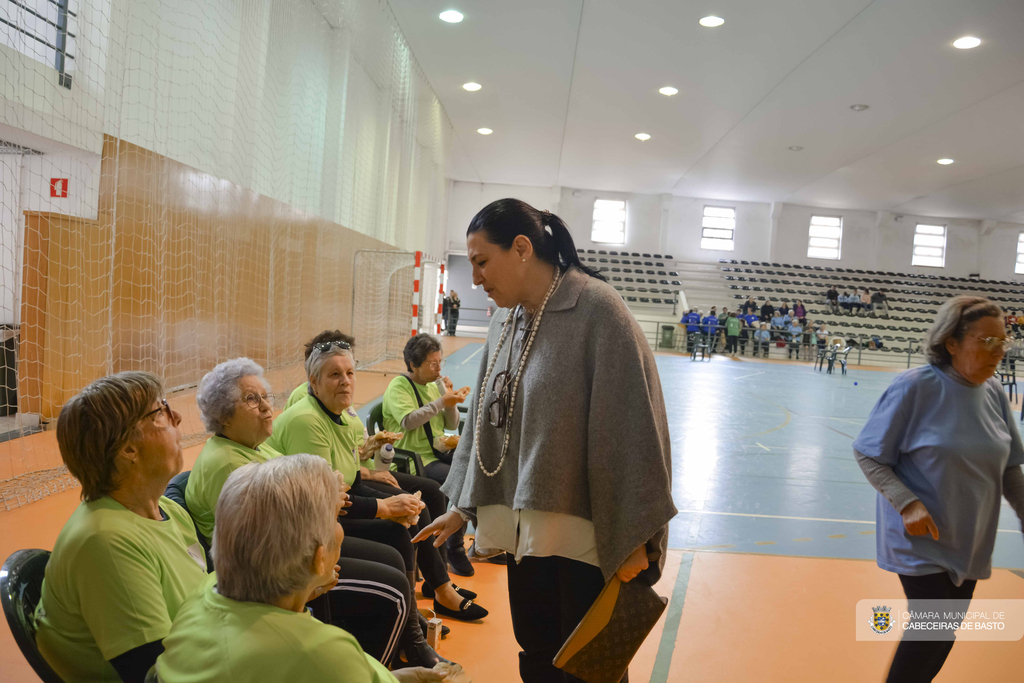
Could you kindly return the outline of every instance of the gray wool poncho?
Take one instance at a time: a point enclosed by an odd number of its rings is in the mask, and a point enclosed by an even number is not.
[[[509,310],[500,308],[492,318],[462,436],[443,489],[454,505],[472,516],[478,506],[494,505],[572,515],[594,522],[599,563],[606,582],[641,543],[660,557],[640,576],[651,585],[658,580],[664,565],[668,523],[677,513],[671,494],[671,448],[665,406],[655,359],[638,324],[613,288],[571,266],[547,304],[521,379],[512,416],[510,442],[504,466],[494,478],[484,475],[472,450],[481,383]],[[480,456],[489,472],[498,466],[504,430],[490,426],[486,411],[480,434]],[[489,383],[504,367],[514,336],[510,329]],[[486,387],[485,407],[493,400],[492,386]]]

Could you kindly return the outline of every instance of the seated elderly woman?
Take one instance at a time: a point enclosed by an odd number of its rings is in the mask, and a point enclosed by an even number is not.
[[[272,397],[261,366],[247,358],[237,358],[219,364],[200,381],[196,398],[204,426],[215,435],[208,439],[189,477],[185,495],[189,510],[202,534],[211,540],[215,532],[215,513],[224,483],[233,471],[252,462],[263,462],[280,455],[263,442],[273,433]],[[338,584],[326,595],[319,598],[317,607],[330,615],[330,622],[352,633],[366,652],[387,664],[401,643],[414,652],[413,641],[423,641],[421,627],[414,618],[406,634],[410,611],[415,615],[414,587],[409,585],[403,558],[394,547],[350,537],[343,545]]]
[[[414,571],[417,563],[424,576],[425,584],[435,591],[434,608],[438,614],[462,620],[477,620],[486,616],[488,611],[473,603],[474,594],[452,584],[443,559],[431,541],[425,540],[414,547],[411,537],[432,520],[431,509],[413,495],[396,488],[387,491],[365,484],[360,471],[360,462],[371,459],[380,441],[367,437],[365,427],[352,406],[355,387],[354,361],[349,344],[340,341],[317,344],[306,364],[310,390],[308,395],[276,418],[268,444],[282,454],[311,453],[323,457],[353,485],[349,493],[352,504],[341,521],[347,536],[388,544],[400,552],[411,584],[415,586]],[[417,478],[422,484],[421,494],[436,483],[424,478]]]
[[[321,457],[302,454],[242,466],[227,478],[217,502],[213,556],[218,569],[215,586],[212,581],[182,607],[164,643],[165,650],[156,663],[156,675],[161,683],[300,681],[371,683],[442,680],[442,676],[424,669],[406,669],[393,674],[361,648],[356,639],[346,631],[317,621],[304,609],[308,600],[329,590],[337,578],[337,562],[344,534],[337,521],[343,502],[341,481]]]
[[[446,429],[457,429],[460,420],[457,405],[464,402],[469,392],[468,386],[456,391],[450,379],[441,375],[443,364],[441,342],[430,334],[418,334],[407,341],[403,353],[408,372],[393,378],[383,396],[383,411],[384,429],[390,432],[403,432],[403,437],[395,445],[399,448],[419,453],[424,466],[424,475],[440,484],[445,482],[451,463],[451,449],[439,447],[438,439],[444,438]],[[464,576],[474,575],[474,569],[465,552],[463,529],[448,538],[446,544],[448,561],[455,573]],[[440,515],[432,510],[435,517]]]
[[[189,514],[181,507],[162,495],[170,479],[182,469],[180,415],[167,405],[159,378],[144,372],[124,372],[93,381],[63,406],[58,420],[57,439],[63,462],[82,485],[82,501],[61,530],[46,569],[37,619],[37,645],[46,660],[64,681],[141,681],[164,648],[162,644],[183,601],[199,589],[207,577],[205,556]]]
[[[347,343],[353,350],[355,346],[355,339],[349,335],[343,333],[339,330],[324,330],[304,345],[304,360],[307,362],[315,345],[338,341]],[[285,408],[289,408],[293,405],[307,396],[309,392],[309,386],[308,382],[303,382],[292,391],[286,403]]]

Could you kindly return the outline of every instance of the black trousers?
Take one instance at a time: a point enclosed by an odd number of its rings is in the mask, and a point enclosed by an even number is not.
[[[726,338],[726,348],[725,346],[726,353],[735,353],[737,349],[738,336],[732,335],[727,335]]]
[[[455,336],[457,326],[460,315],[460,313],[456,310],[451,312],[450,310],[446,329],[448,336]]]
[[[932,681],[941,669],[955,641],[955,632],[948,631],[949,640],[918,640],[914,638],[917,632],[907,631],[900,643],[892,661],[887,679],[887,683],[926,683]],[[915,603],[920,600],[946,599],[959,601],[950,611],[965,612],[973,596],[976,580],[967,580],[959,587],[955,585],[946,572],[918,576],[898,575],[909,602],[909,611],[924,611],[923,607]]]
[[[507,557],[508,583],[511,616],[515,637],[522,650],[519,656],[521,678],[526,683],[574,683],[581,680],[555,667],[552,662],[558,651],[582,619],[604,586],[603,574],[596,566],[560,557],[525,557],[518,564],[510,553]],[[622,683],[628,683],[628,675],[622,679]]]
[[[352,633],[366,652],[381,662],[388,662],[395,652],[409,621],[410,606],[415,609],[414,589],[409,585],[404,568],[403,558],[394,548],[361,539],[345,537],[341,549],[339,580],[336,588],[308,603],[317,618]]]

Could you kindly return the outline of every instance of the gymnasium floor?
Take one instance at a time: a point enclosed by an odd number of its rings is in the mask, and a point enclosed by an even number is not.
[[[895,644],[856,642],[853,609],[858,600],[903,596],[897,577],[874,566],[874,493],[853,461],[850,445],[879,395],[895,375],[891,372],[851,369],[849,376],[819,374],[808,364],[763,363],[717,357],[711,363],[691,363],[687,357],[663,353],[658,360],[672,435],[674,496],[680,513],[671,526],[669,560],[658,591],[671,599],[668,610],[633,662],[630,678],[633,683],[680,681],[882,681]],[[503,567],[478,563],[476,576],[462,580],[492,612],[482,624],[448,622],[453,632],[439,647],[442,654],[464,665],[476,683],[516,683],[517,649],[511,632]],[[77,500],[76,489],[0,515],[0,556],[22,547],[49,547]],[[937,681],[1019,681],[1024,644],[1014,643],[958,642]],[[1024,598],[1024,540],[1013,512],[1004,503],[990,581],[979,582],[976,598]],[[473,384],[480,359],[481,344],[462,338],[445,340],[448,361],[444,370],[458,386]],[[4,625],[0,634],[0,667],[5,681],[35,681]],[[390,378],[361,373],[356,395],[364,416]],[[186,452],[187,468],[199,453],[198,445]]]

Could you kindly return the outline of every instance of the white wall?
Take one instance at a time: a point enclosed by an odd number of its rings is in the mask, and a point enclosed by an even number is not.
[[[0,154],[0,324],[16,324],[20,319],[19,305],[21,285],[21,256],[23,225],[20,203],[20,191],[22,156],[10,154]]]
[[[979,272],[984,279],[1024,279],[1013,274],[1018,236],[1024,225],[919,216],[881,211],[861,211],[815,208],[792,204],[723,201],[708,199],[607,192],[556,187],[548,188],[455,182],[451,183],[448,234],[450,251],[464,251],[465,228],[474,214],[492,200],[504,197],[518,197],[541,209],[554,211],[567,223],[579,248],[669,254],[681,261],[715,262],[720,258],[794,263],[798,264],[964,277]],[[590,242],[593,203],[596,198],[627,200],[626,245],[619,247]],[[734,252],[709,251],[699,248],[704,205],[735,207],[737,214]],[[806,254],[810,217],[816,214],[842,216],[844,229],[841,260],[808,259]],[[939,269],[910,266],[916,223],[947,225],[946,268]]]
[[[20,188],[21,212],[28,211],[50,212],[94,220],[98,219],[98,197],[100,178],[100,155],[83,152],[79,155],[58,154],[28,155],[23,157]],[[68,196],[64,198],[50,197],[50,182],[51,178],[68,178]]]

